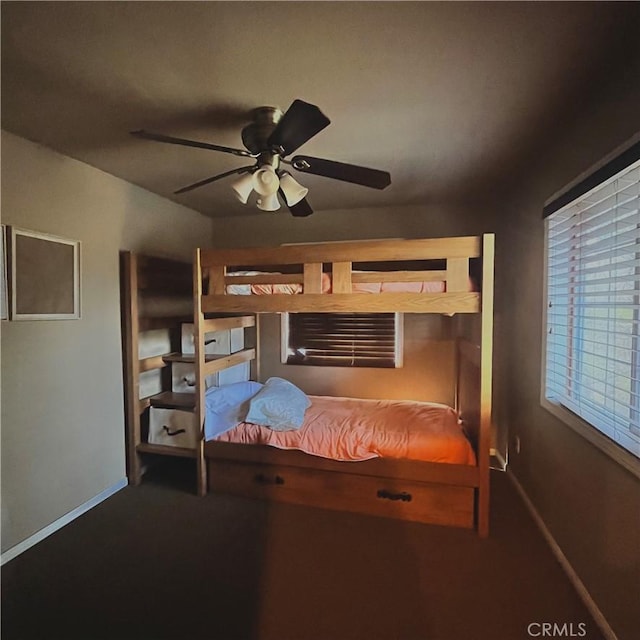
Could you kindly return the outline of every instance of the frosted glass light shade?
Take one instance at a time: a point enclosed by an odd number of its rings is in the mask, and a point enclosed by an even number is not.
[[[253,188],[260,196],[269,196],[277,193],[279,186],[279,179],[276,172],[272,167],[267,165],[260,168],[253,174]]]
[[[271,212],[276,211],[280,208],[280,203],[276,193],[263,196],[257,199],[257,206],[260,210],[267,211]]]
[[[308,189],[300,184],[289,174],[285,173],[280,179],[280,186],[284,194],[288,206],[292,206],[299,203],[308,193]]]
[[[246,204],[253,189],[253,175],[248,173],[242,176],[231,185],[239,201]]]

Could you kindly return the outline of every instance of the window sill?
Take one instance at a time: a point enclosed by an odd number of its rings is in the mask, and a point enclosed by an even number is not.
[[[616,444],[585,421],[573,413],[561,406],[548,400],[544,396],[541,400],[541,406],[557,418],[582,436],[635,476],[640,478],[640,459]]]

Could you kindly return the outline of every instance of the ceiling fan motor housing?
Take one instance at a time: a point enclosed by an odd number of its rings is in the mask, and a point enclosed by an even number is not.
[[[251,113],[253,121],[242,129],[241,135],[244,146],[253,154],[260,154],[268,149],[267,141],[284,113],[279,108],[266,106],[254,109]]]

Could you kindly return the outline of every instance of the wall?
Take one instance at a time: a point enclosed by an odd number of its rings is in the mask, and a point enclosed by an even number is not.
[[[265,314],[260,320],[261,352],[261,378],[265,380],[272,376],[284,377],[302,388],[308,393],[316,395],[393,399],[407,399],[445,403],[450,405],[454,404],[454,344],[450,338],[453,319],[438,315],[404,314],[404,355],[402,367],[385,369],[373,368],[319,367],[280,364],[280,316],[276,314]]]
[[[211,233],[211,220],[91,167],[5,132],[2,136],[2,223],[81,240],[82,314],[81,320],[2,322],[2,551],[9,549],[124,478],[124,424],[119,305],[119,249],[128,249],[190,260],[192,249]]]
[[[394,238],[442,237],[460,235],[474,235],[494,230],[492,223],[494,209],[480,202],[472,207],[453,203],[441,204],[433,203],[428,205],[323,211],[317,211],[307,218],[297,218],[290,215],[284,207],[276,213],[260,212],[246,216],[215,219],[213,225],[212,247],[268,246],[294,242],[313,242]],[[354,189],[362,188],[354,185]]]
[[[636,57],[630,61],[622,77],[615,77],[609,85],[598,85],[599,97],[587,111],[563,123],[554,139],[545,138],[547,145],[531,162],[512,197],[503,203],[502,241],[499,246],[497,268],[501,281],[497,313],[504,319],[495,340],[502,342],[506,368],[504,374],[510,385],[501,387],[499,403],[507,407],[510,430],[522,440],[521,454],[510,456],[510,468],[523,486],[554,537],[620,639],[636,638],[640,627],[640,480],[553,416],[540,406],[543,297],[543,252],[544,230],[541,214],[544,201],[576,177],[632,136],[640,125],[640,70]]]

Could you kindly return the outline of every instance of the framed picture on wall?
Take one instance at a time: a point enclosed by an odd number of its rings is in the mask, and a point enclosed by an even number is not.
[[[80,319],[80,242],[47,234],[10,227],[11,320],[37,320]]]
[[[7,271],[6,229],[5,225],[0,225],[0,231],[1,235],[0,242],[0,267],[1,271],[0,278],[0,285],[1,289],[0,294],[0,320],[4,320],[8,319],[8,294]]]

